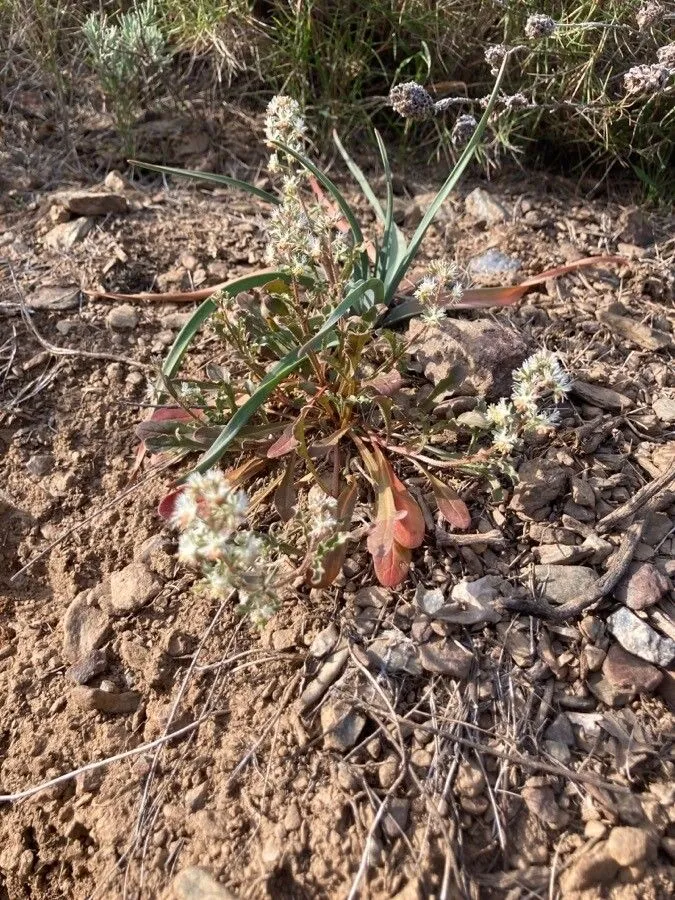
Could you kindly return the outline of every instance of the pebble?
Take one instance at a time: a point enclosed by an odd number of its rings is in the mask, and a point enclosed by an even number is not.
[[[208,794],[208,783],[204,782],[186,791],[184,799],[185,805],[189,812],[194,813],[204,808]]]
[[[608,652],[602,668],[603,675],[614,687],[627,690],[633,690],[642,693],[651,693],[657,689],[663,678],[663,673],[654,666],[623,649],[619,644],[613,644]]]
[[[399,773],[400,763],[397,759],[392,757],[380,764],[377,771],[379,784],[385,790],[390,788],[394,784]]]
[[[509,507],[522,518],[531,519],[542,521],[547,518],[550,504],[560,497],[564,491],[567,483],[567,475],[563,468],[551,460],[540,459],[525,461],[518,470],[518,481]]]
[[[486,784],[484,776],[479,765],[476,762],[470,761],[460,764],[454,784],[455,790],[458,795],[473,798],[479,796],[483,791]]]
[[[61,223],[56,225],[45,235],[44,240],[45,244],[52,249],[57,251],[62,250],[69,250],[77,243],[83,240],[92,228],[94,224],[94,219],[87,217]]]
[[[560,808],[556,800],[552,787],[542,781],[541,777],[535,776],[526,781],[521,791],[521,795],[530,813],[544,823],[547,827],[557,830],[564,828],[569,820],[569,814]]]
[[[404,798],[392,797],[388,804],[383,823],[383,828],[386,834],[391,838],[396,838],[406,829],[408,822],[410,806],[410,801]]]
[[[535,548],[535,553],[539,563],[543,565],[571,565],[576,564],[588,558],[592,552],[591,548],[580,546],[574,546],[558,544],[545,544]]]
[[[175,900],[238,900],[234,894],[215,880],[207,870],[201,867],[192,866],[183,870],[173,879],[172,888]]]
[[[152,572],[143,562],[133,562],[121,570],[111,573],[109,582],[110,588],[109,594],[101,600],[107,604],[112,614],[117,615],[123,615],[137,611],[155,597],[161,588],[161,584]]]
[[[325,656],[331,652],[336,646],[339,636],[338,629],[334,623],[331,623],[316,635],[310,644],[309,651],[310,655],[316,658]]]
[[[98,649],[93,649],[84,657],[76,662],[66,670],[66,675],[77,684],[85,684],[93,678],[106,670],[108,664],[106,651]]]
[[[412,675],[420,675],[422,670],[413,642],[396,630],[392,629],[383,632],[369,645],[368,654],[369,665],[383,671],[394,673],[399,672],[406,672]]]
[[[573,892],[582,891],[600,885],[607,885],[613,882],[620,866],[609,853],[605,842],[602,842],[589,851],[580,855],[560,877],[560,887],[563,897]]]
[[[606,657],[606,651],[593,645],[588,645],[582,650],[589,672],[596,672],[601,669]]]
[[[615,598],[633,610],[643,610],[657,603],[670,589],[670,580],[663,574],[650,562],[637,565],[631,565],[628,574],[624,577],[615,590]]]
[[[64,311],[79,308],[81,292],[78,285],[69,286],[42,286],[26,298],[26,306],[30,309],[39,310]]]
[[[571,565],[534,565],[534,572],[535,580],[542,590],[542,596],[550,602],[559,604],[575,600],[587,593],[593,586],[597,579],[595,571],[591,567]]]
[[[572,500],[576,504],[582,507],[587,507],[592,509],[595,507],[596,499],[593,489],[588,482],[580,478],[574,476],[570,478]]]
[[[284,827],[286,831],[290,833],[299,830],[302,824],[302,818],[298,804],[294,801],[292,801],[287,810],[284,819]]]
[[[587,686],[596,698],[610,708],[619,708],[626,705],[633,698],[635,694],[634,690],[616,686],[600,673],[595,673],[587,679]]]
[[[654,835],[645,829],[624,826],[612,828],[606,843],[607,853],[621,866],[627,867],[638,865],[643,862],[655,860],[657,849],[657,841]]]
[[[366,723],[366,717],[345,700],[338,700],[333,702],[327,701],[322,705],[320,716],[324,742],[324,747],[329,750],[344,752],[354,746]]]
[[[111,329],[119,331],[129,331],[135,329],[139,322],[139,318],[137,310],[129,304],[122,304],[112,308],[106,316],[106,322]]]
[[[296,632],[294,628],[283,628],[274,630],[272,637],[272,645],[274,650],[280,652],[292,649],[296,646]]]
[[[477,222],[489,225],[493,225],[504,221],[506,217],[506,209],[486,191],[481,188],[476,188],[469,193],[465,199],[465,209]]]
[[[93,710],[110,714],[126,714],[135,712],[140,703],[140,695],[135,692],[127,692],[115,693],[95,688],[91,688],[84,686],[79,686],[73,689],[71,696],[75,703],[84,710]]]
[[[608,617],[607,622],[609,630],[625,650],[644,660],[666,668],[675,660],[675,644],[674,640],[657,632],[624,606]]]
[[[495,623],[501,620],[501,613],[496,609],[495,604],[501,594],[499,588],[504,582],[500,576],[487,576],[471,581],[465,577],[452,588],[451,597],[453,603],[460,605],[461,609],[457,610],[450,610],[444,613],[439,612],[439,618],[456,624],[469,625],[488,623]]]
[[[30,457],[26,463],[26,468],[28,472],[36,477],[42,477],[48,474],[52,471],[54,464],[54,459],[52,455],[47,452],[42,454],[35,454]]]
[[[435,673],[444,674],[460,680],[467,678],[471,669],[473,658],[472,654],[465,650],[453,647],[447,640],[438,640],[419,646],[419,655],[423,670]]]
[[[101,646],[109,635],[109,622],[107,614],[96,607],[89,605],[90,591],[85,591],[77,595],[70,604],[67,609],[62,622],[63,632],[63,656],[69,663],[75,663],[87,656],[95,649]]]
[[[545,735],[548,740],[562,743],[570,747],[575,746],[575,737],[569,717],[564,713],[559,713],[546,730]]]
[[[654,411],[658,418],[665,423],[670,424],[675,423],[675,398],[668,398],[664,397],[656,400],[653,404]]]
[[[471,258],[468,265],[468,270],[474,281],[479,283],[485,280],[492,281],[496,278],[507,281],[512,280],[513,275],[521,268],[521,263],[516,259],[492,247],[481,255]]]
[[[123,213],[127,211],[128,205],[126,198],[119,194],[101,191],[77,191],[57,195],[57,199],[73,214],[81,216],[98,216]]]

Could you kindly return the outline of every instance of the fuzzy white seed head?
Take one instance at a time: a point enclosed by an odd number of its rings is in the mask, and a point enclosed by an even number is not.
[[[525,29],[525,35],[531,39],[537,39],[546,38],[554,34],[557,28],[557,23],[549,16],[541,13],[537,13],[529,16],[526,22]]]

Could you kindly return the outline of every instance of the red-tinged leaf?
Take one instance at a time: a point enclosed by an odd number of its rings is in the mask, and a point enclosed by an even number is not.
[[[450,525],[460,530],[467,530],[471,525],[471,516],[468,507],[455,490],[438,479],[432,476],[430,480],[440,513]]]
[[[283,522],[287,522],[293,517],[296,498],[296,494],[294,482],[294,474],[296,454],[293,454],[286,464],[286,468],[280,483],[274,493],[273,502],[278,513]]]
[[[394,542],[390,550],[386,553],[378,557],[373,557],[374,568],[377,579],[382,586],[392,588],[397,587],[405,578],[408,572],[411,560],[411,550]]]
[[[331,585],[337,577],[341,570],[348,550],[348,542],[344,541],[337,547],[327,553],[323,559],[323,572],[320,579],[311,582],[313,587],[325,588]],[[354,479],[341,493],[337,501],[337,517],[341,524],[342,528],[346,530],[350,525],[358,494],[356,482]]]
[[[372,379],[363,382],[363,387],[372,389],[378,394],[387,397],[392,397],[399,392],[405,383],[401,374],[396,368],[388,372],[381,372]]]
[[[311,458],[320,458],[329,454],[339,443],[349,429],[350,425],[336,431],[321,441],[308,445],[307,448],[308,453]]]
[[[376,458],[381,467],[383,475],[391,486],[396,511],[405,514],[397,518],[394,524],[393,533],[393,539],[406,548],[414,549],[420,546],[424,540],[425,528],[424,516],[418,504],[413,498],[408,490],[396,475],[391,465],[376,446],[374,450]]]
[[[177,499],[182,493],[184,489],[181,487],[170,492],[163,497],[158,506],[157,511],[160,517],[166,520],[170,519],[174,512]]]
[[[295,436],[296,423],[292,423],[286,427],[277,440],[271,445],[267,451],[267,459],[276,459],[281,457],[296,449],[301,444]]]

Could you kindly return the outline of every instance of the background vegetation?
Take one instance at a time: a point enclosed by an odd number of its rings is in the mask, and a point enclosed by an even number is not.
[[[582,164],[597,162],[631,165],[644,177],[653,178],[671,158],[675,126],[673,91],[648,99],[626,99],[621,77],[632,65],[655,62],[656,49],[672,40],[672,14],[653,27],[637,27],[638,0],[517,0],[308,0],[154,0],[154,16],[168,48],[168,64],[151,73],[139,58],[144,95],[137,97],[140,109],[173,102],[195,108],[196,96],[217,104],[234,98],[259,109],[275,91],[284,90],[299,99],[318,133],[325,136],[337,125],[342,133],[361,129],[374,119],[379,128],[407,128],[385,105],[390,84],[415,79],[430,88],[434,96],[466,95],[467,105],[457,111],[477,113],[476,100],[488,93],[491,76],[482,53],[490,43],[526,44],[504,87],[509,94],[520,90],[538,106],[501,116],[484,161],[489,165],[505,154],[524,154],[537,143],[537,153],[550,151]],[[112,22],[135,4],[88,0],[0,0],[0,46],[5,48],[0,65],[0,82],[7,111],[17,90],[44,88],[58,101],[65,122],[84,81],[95,72],[82,28],[90,12],[106,13]],[[449,115],[446,126],[441,119],[414,129],[415,145],[433,152],[453,153],[448,134],[455,116]],[[525,20],[532,12],[545,12],[566,26],[547,40],[528,43],[523,34]]]

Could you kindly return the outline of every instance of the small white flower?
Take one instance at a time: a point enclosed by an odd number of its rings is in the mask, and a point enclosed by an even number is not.
[[[496,450],[505,454],[509,453],[514,449],[518,442],[518,435],[512,430],[505,428],[494,430],[493,437],[493,445]]]
[[[437,296],[439,288],[439,280],[434,276],[426,276],[418,285],[414,293],[415,298],[424,306],[432,302]]]

